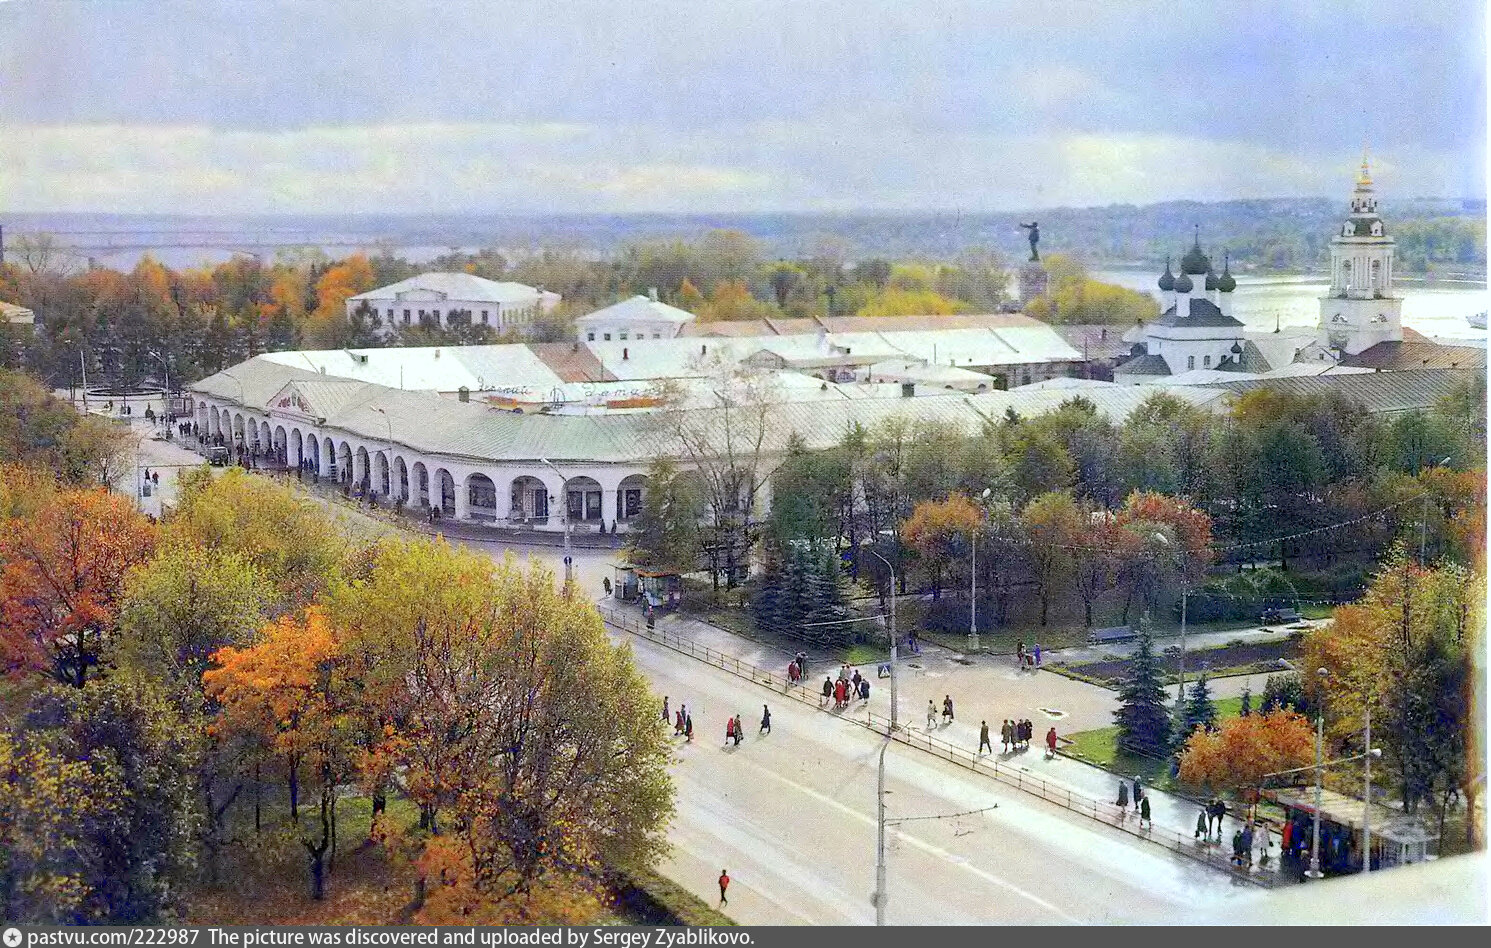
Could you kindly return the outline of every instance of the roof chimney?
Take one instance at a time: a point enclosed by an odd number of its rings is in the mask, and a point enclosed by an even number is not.
[[[469,388],[465,386],[461,386],[458,390],[458,401],[465,403],[470,401],[470,392]]]
[[[701,355],[707,354],[707,344],[701,344]]]
[[[655,303],[659,301],[658,291],[658,287],[650,287],[648,292],[650,300]]]
[[[629,360],[629,350],[626,346],[623,349],[623,360]]]

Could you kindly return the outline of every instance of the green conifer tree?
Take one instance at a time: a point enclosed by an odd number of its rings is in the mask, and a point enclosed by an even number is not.
[[[1148,628],[1140,631],[1137,649],[1131,660],[1131,673],[1119,693],[1119,708],[1114,711],[1115,721],[1119,728],[1118,746],[1126,752],[1159,758],[1165,757],[1169,752],[1171,733],[1171,717],[1167,707],[1160,666],[1154,654],[1152,638]]]
[[[1199,725],[1209,730],[1215,729],[1217,714],[1205,675],[1201,674],[1192,684],[1184,704],[1182,737],[1190,735]]]

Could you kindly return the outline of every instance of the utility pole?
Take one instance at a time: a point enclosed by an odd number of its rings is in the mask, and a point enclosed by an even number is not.
[[[886,558],[871,548],[866,551],[881,561],[887,568],[890,578],[890,671],[891,711],[890,736],[898,729],[898,693],[897,689],[898,645],[896,622],[896,580],[894,568]]]
[[[972,533],[972,558],[970,604],[970,624],[967,644],[969,652],[976,652],[979,647],[979,641],[976,622],[977,604],[976,596],[977,586],[977,532]]]
[[[1310,867],[1305,874],[1308,878],[1317,879],[1323,878],[1323,873],[1320,868],[1320,857],[1319,846],[1321,811],[1323,804],[1323,735],[1324,703],[1323,686],[1317,696],[1320,706],[1317,710],[1317,730],[1315,778],[1316,776],[1314,817],[1312,831],[1312,841]],[[1318,670],[1318,677],[1323,680],[1328,674],[1327,669],[1322,668]]]

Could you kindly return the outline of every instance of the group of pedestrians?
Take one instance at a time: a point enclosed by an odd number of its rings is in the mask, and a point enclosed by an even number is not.
[[[1216,841],[1220,842],[1222,838],[1222,826],[1226,813],[1226,804],[1219,798],[1214,797],[1203,806],[1198,814],[1195,834],[1195,838],[1211,842],[1214,832]]]
[[[835,712],[846,708],[856,699],[862,702],[868,702],[870,695],[869,679],[861,674],[857,668],[853,669],[847,664],[842,664],[837,679],[826,675],[822,688],[822,699],[820,706],[827,705],[831,698]]]
[[[944,699],[941,713],[942,725],[945,726],[953,722],[955,718],[953,702],[949,694]],[[929,699],[927,710],[927,730],[935,730],[938,725],[938,714],[936,706],[933,700]]]
[[[805,678],[807,657],[805,652],[799,651],[789,663],[787,673],[789,684],[794,685],[801,684]]]
[[[665,696],[662,709],[662,718],[665,723],[672,719],[674,724],[674,737],[683,736],[686,743],[691,743],[693,736],[693,721],[686,705],[680,704],[676,712],[670,712],[670,697]]]
[[[1042,648],[1037,642],[1031,651],[1027,651],[1022,640],[1017,642],[1016,656],[1018,669],[1035,671],[1041,666],[1042,656]]]
[[[1152,830],[1151,807],[1150,800],[1143,787],[1141,777],[1136,775],[1132,782],[1132,795],[1135,808],[1139,816],[1139,824],[1142,829],[1147,824]],[[1120,779],[1116,804],[1120,811],[1120,822],[1126,820],[1130,798],[1130,783]]]
[[[675,712],[670,706],[670,697],[664,696],[661,715],[663,722],[673,722],[675,737],[683,737],[686,743],[692,743],[694,731],[692,716],[686,705],[680,704]],[[738,713],[726,719],[725,745],[739,746],[744,736],[742,716]],[[768,705],[763,704],[763,711],[758,734],[770,734],[772,729],[771,712]]]

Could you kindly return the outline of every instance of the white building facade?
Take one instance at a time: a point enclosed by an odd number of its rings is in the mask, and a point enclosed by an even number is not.
[[[694,314],[660,302],[654,288],[647,296],[639,295],[575,319],[576,341],[587,342],[664,340],[676,338],[696,318]]]
[[[518,283],[494,281],[466,273],[431,272],[347,298],[346,309],[349,320],[361,309],[375,317],[384,335],[397,329],[424,326],[435,328],[451,328],[459,325],[486,326],[497,332],[521,331],[537,317],[557,306],[561,295]]]

